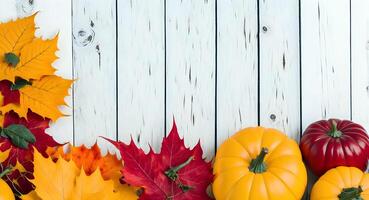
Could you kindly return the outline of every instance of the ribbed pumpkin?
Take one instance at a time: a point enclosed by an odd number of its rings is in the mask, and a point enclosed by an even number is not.
[[[273,199],[294,200],[301,199],[304,193],[307,182],[307,174],[298,145],[294,140],[290,139],[284,134],[278,130],[259,127],[254,127],[241,130],[224,142],[220,147],[217,152],[214,165],[215,180],[213,184],[213,192],[217,200],[269,200]]]
[[[313,171],[315,175],[320,176],[330,169],[340,166],[356,167],[362,170],[366,170],[369,157],[369,138],[364,128],[360,125],[348,120],[331,119],[327,120],[320,120],[309,125],[304,132],[300,142],[300,148],[307,165]]]
[[[313,187],[311,194],[311,200],[320,200],[324,199],[331,200],[369,200],[369,174],[366,174],[357,168],[353,167],[349,167],[339,166],[341,167],[334,168],[328,171],[322,176],[318,180]]]

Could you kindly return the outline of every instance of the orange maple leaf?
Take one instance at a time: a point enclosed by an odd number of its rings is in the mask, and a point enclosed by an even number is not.
[[[51,40],[43,40],[39,38],[35,38],[35,25],[34,21],[36,14],[29,17],[1,24],[0,25],[0,77],[4,80],[8,80],[14,83],[17,77],[28,81],[35,78],[37,80],[46,75],[53,75],[55,71],[51,64],[58,58],[54,53],[58,50],[57,46],[58,36]]]
[[[106,180],[113,179],[119,180],[121,176],[120,170],[123,168],[123,164],[121,160],[118,159],[115,155],[108,153],[104,157],[101,153],[100,149],[96,143],[90,148],[88,148],[84,145],[77,147],[70,145],[68,147],[67,153],[64,153],[63,147],[51,148],[48,149],[47,152],[52,158],[57,159],[59,156],[68,161],[73,160],[78,168],[82,169],[82,167],[88,176],[93,173],[98,169],[100,169],[102,177]]]

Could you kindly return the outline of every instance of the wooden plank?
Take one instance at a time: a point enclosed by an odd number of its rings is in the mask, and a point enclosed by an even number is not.
[[[311,123],[320,119],[325,119],[333,117],[350,119],[350,8],[349,1],[342,0],[336,1],[332,0],[326,1],[312,0],[303,0],[301,6],[302,56],[302,108],[303,112],[302,119],[303,129]]]
[[[258,40],[257,36],[258,32],[258,27],[257,0],[250,1],[236,0],[229,1],[227,0],[220,0],[218,3],[218,33],[217,80],[217,144],[218,146],[226,139],[240,129],[249,126],[256,126],[258,122]]]
[[[343,0],[330,0],[326,1],[316,0],[301,0],[301,35],[302,83],[302,126],[304,130],[310,123],[321,119],[336,118],[341,118],[350,119],[350,8],[349,1]],[[316,178],[310,172],[308,188],[309,192]],[[307,197],[310,197],[308,192]]]
[[[74,87],[75,143],[79,144],[83,143],[91,146],[97,140],[98,136],[103,136],[116,140],[116,31],[115,0],[102,1],[94,0],[81,0],[79,1],[73,1],[73,20],[74,60],[74,75],[77,80]],[[104,142],[100,144],[103,148],[108,143]]]
[[[0,22],[6,22],[12,19],[18,18],[17,17],[17,13],[15,0],[4,0],[0,3],[2,4],[0,7]]]
[[[292,0],[287,0],[282,3],[275,1],[259,1],[260,25],[260,123],[262,126],[273,127],[285,132],[290,137],[298,140],[300,136],[300,101],[299,50],[299,5],[298,1]]]
[[[167,46],[166,53],[167,57],[166,92],[167,111],[166,116],[167,120],[166,125],[167,132],[171,129],[173,116],[175,117],[180,135],[185,135],[185,141],[186,145],[194,146],[200,138],[206,156],[210,157],[214,154],[215,136],[215,50],[215,0],[207,0],[203,1],[193,0],[182,1],[182,0],[167,1],[167,29],[166,36]]]
[[[164,113],[165,71],[164,30],[164,0],[154,1],[138,0],[132,1],[130,0],[118,1],[118,31],[119,35],[118,48],[118,61],[119,65],[118,74],[118,89],[118,120],[119,139],[129,143],[131,137],[137,142],[146,150],[150,149],[148,143],[157,151],[161,145],[161,141],[164,135]]]
[[[23,17],[28,16],[38,11],[38,15],[36,18],[36,26],[40,28],[36,32],[36,36],[44,38],[51,38],[58,34],[59,34],[59,39],[58,44],[59,50],[57,54],[60,58],[52,65],[58,70],[57,74],[65,78],[72,79],[72,48],[71,27],[71,0],[63,0],[45,1],[41,0],[27,1],[5,0],[0,8],[0,21],[7,21],[10,19],[15,19],[18,17]],[[53,136],[56,140],[62,143],[67,142],[73,142],[73,115],[72,108],[73,104],[71,95],[65,99],[69,106],[61,108],[63,112],[68,115],[68,117],[64,117],[52,124],[50,129],[46,131]]]
[[[358,0],[356,1],[351,1],[351,24],[352,60],[352,120],[362,125],[369,131],[369,65],[369,14],[366,9],[369,8],[369,1],[363,0]]]

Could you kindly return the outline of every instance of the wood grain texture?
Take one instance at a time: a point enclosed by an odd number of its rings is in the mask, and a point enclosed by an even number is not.
[[[249,126],[256,126],[258,122],[258,40],[257,36],[258,32],[258,27],[257,0],[246,1],[240,0],[220,0],[218,3],[218,33],[217,76],[217,144],[219,146],[226,139],[240,129]]]
[[[83,143],[91,146],[97,140],[98,136],[104,136],[116,140],[116,31],[115,0],[102,1],[94,0],[81,0],[79,1],[73,1],[73,33],[74,47],[73,52],[74,60],[74,76],[76,80],[74,87],[75,143],[79,144]],[[106,142],[101,146],[104,148]]]
[[[57,74],[65,78],[73,79],[72,70],[72,50],[71,27],[71,0],[54,0],[50,1],[36,0],[32,1],[24,0],[6,0],[1,2],[0,11],[0,21],[4,22],[12,19],[14,20],[19,17],[25,17],[37,12],[39,12],[35,20],[37,28],[39,27],[36,32],[36,36],[46,39],[50,39],[58,34],[59,36],[58,46],[59,50],[57,54],[59,58],[53,65],[57,70]],[[62,143],[69,142],[73,142],[73,113],[72,109],[73,104],[71,95],[65,99],[69,107],[61,107],[62,112],[69,116],[61,118],[50,126],[52,127],[46,131],[53,136],[57,141]],[[71,89],[69,93],[73,93]]]
[[[321,119],[338,118],[350,119],[350,8],[349,1],[343,0],[334,1],[334,0],[323,1],[317,0],[301,0],[301,36],[302,80],[302,126],[304,130],[310,123]],[[309,173],[309,181],[307,190],[309,191],[317,178],[311,173]],[[308,191],[307,198],[310,195]]]
[[[118,1],[118,22],[119,32],[118,50],[119,54],[118,61],[119,65],[118,72],[119,93],[118,100],[118,114],[119,139],[129,143],[131,137],[137,142],[146,150],[149,150],[149,143],[154,149],[158,150],[161,145],[161,141],[164,135],[164,117],[165,67],[164,32],[164,0],[153,1],[139,0],[132,1],[128,0]]]
[[[298,1],[292,0],[287,0],[282,3],[275,1],[259,1],[260,37],[260,125],[268,127],[273,127],[283,131],[292,138],[298,140],[300,136],[300,105],[299,48],[299,6]]]
[[[301,26],[302,34],[301,43],[302,59],[302,108],[303,112],[302,119],[303,128],[305,128],[311,123],[319,119],[326,119],[332,117],[350,119],[350,8],[349,1],[343,0],[334,1],[302,0],[301,11]],[[332,4],[336,5],[333,8]]]
[[[0,22],[6,22],[10,20],[18,18],[17,17],[17,13],[15,0],[2,0],[1,2],[2,6],[0,6]]]
[[[215,135],[215,50],[215,0],[204,0],[206,1],[192,0],[185,1],[179,0],[167,1],[167,30],[166,35],[167,47],[166,51],[167,59],[166,90],[167,122],[166,130],[171,130],[173,116],[175,117],[180,135],[185,136],[185,144],[193,146],[200,140],[206,156],[210,157],[214,155]]]
[[[368,10],[369,6],[369,1],[363,0],[359,0],[355,1],[351,1],[351,34],[352,74],[352,120],[363,125],[368,132],[369,129],[369,62],[369,14]]]

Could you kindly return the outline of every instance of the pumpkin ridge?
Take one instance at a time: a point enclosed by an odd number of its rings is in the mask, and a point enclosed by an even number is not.
[[[288,136],[285,136],[277,146],[272,150],[270,150],[270,152],[267,158],[266,157],[266,161],[270,162],[268,161],[270,161],[269,158],[273,156],[271,155],[274,155],[274,151],[275,153],[277,149],[283,146],[282,145],[282,144],[290,139],[286,137]]]
[[[344,162],[345,162],[344,165],[347,165],[346,156],[347,158],[347,153],[345,148],[343,148],[342,140],[340,138],[339,141],[340,145],[339,148],[340,146],[344,155],[344,159],[345,157]],[[351,153],[353,153],[351,150],[350,148]]]
[[[325,143],[325,147],[323,151],[324,155],[323,163],[326,164],[327,162],[327,156],[328,158],[327,154],[328,146],[330,145],[331,141],[335,140],[335,138],[330,137],[328,138],[327,139]]]
[[[346,132],[346,134],[344,134],[344,135],[349,137],[353,139],[354,141],[358,141],[351,135],[354,135],[361,138],[362,140],[363,138],[363,142],[364,142],[368,145],[369,145],[368,138],[361,134],[352,132]]]
[[[282,143],[287,139],[288,139],[286,135],[284,135],[285,137],[284,136],[282,140],[279,140],[279,142],[273,149],[269,147],[265,147],[268,148],[269,152],[265,159],[265,160],[269,160],[267,159],[272,155],[275,150],[279,148]],[[264,132],[266,132],[266,130],[271,130],[275,131],[275,129],[265,129],[263,133],[263,134],[260,146],[263,147]]]
[[[336,184],[338,183],[333,183],[329,181],[326,179],[322,179],[322,181],[337,188],[337,189],[341,191],[343,189]]]
[[[346,184],[345,179],[343,179],[344,176],[341,172],[341,171],[336,168],[336,169],[338,173],[342,179],[343,184],[344,182],[345,187],[344,187],[345,189],[347,185],[350,186],[351,185],[351,178],[350,180],[349,184]],[[351,177],[351,176],[350,174],[350,179]],[[350,171],[352,170],[347,170]],[[350,168],[349,166],[348,168]]]
[[[319,131],[324,130],[325,131],[329,131],[330,130],[329,127],[325,127],[322,123],[324,123],[324,120],[321,120],[320,123],[313,124],[317,126],[319,126],[315,128]],[[310,126],[306,129],[307,131],[309,128]],[[310,128],[310,129],[314,129],[312,128]],[[316,131],[315,129],[314,132]]]
[[[248,170],[248,166],[245,167],[241,166],[243,167],[239,166],[238,167],[234,167],[224,170],[216,172],[219,173],[228,173],[226,172],[231,171],[231,168],[233,170],[238,168],[241,169],[245,169],[246,172],[251,173],[253,173]]]
[[[261,174],[262,178],[264,184],[263,184],[265,188],[268,199],[272,199],[269,197],[271,197],[269,193],[270,193],[268,188],[267,185],[267,181],[266,183],[265,178],[263,174]]]
[[[341,120],[340,123],[341,127],[340,128],[341,131],[349,127],[350,127],[351,123],[351,121],[348,122],[350,123],[345,123],[349,120]]]
[[[300,198],[297,198],[297,196],[289,187],[284,181],[283,179],[273,173],[274,172],[269,171],[270,174],[275,177],[279,180],[280,180],[280,181],[286,188],[295,198],[296,200]]]
[[[345,184],[345,182],[342,177],[341,174],[337,169],[338,168],[333,168],[335,169],[331,169],[333,170],[339,175],[337,176],[341,178],[340,179],[344,186]],[[327,179],[323,179],[321,180],[325,180]]]
[[[239,183],[242,179],[247,178],[245,174],[244,176],[240,177],[237,181],[234,182],[230,188],[229,192],[228,190],[226,197],[225,195],[225,198],[227,200],[230,198],[228,197],[232,195],[234,190],[235,190],[237,184],[239,184]],[[251,186],[249,189],[249,196],[250,194],[250,193],[252,185]],[[255,175],[252,175],[252,179],[251,183],[253,180]]]
[[[367,176],[364,172],[360,180],[359,185],[363,185],[363,181],[366,176]],[[366,188],[363,192],[363,194],[365,190],[369,188]]]
[[[350,182],[350,185],[353,185],[352,180],[353,176],[352,178],[352,171],[350,167],[349,169],[348,172],[349,170],[350,180],[349,178]]]
[[[245,150],[248,154],[249,158],[251,158],[252,160],[251,154],[245,146],[243,145],[237,140],[232,137],[230,139],[234,140],[234,141],[240,145],[241,147],[245,149]]]
[[[294,174],[296,173],[286,168],[279,167],[275,166],[271,166],[270,168],[274,168],[278,169],[283,170],[293,175],[297,178],[296,174]]]
[[[267,163],[269,163],[271,166],[273,162],[277,159],[284,158],[285,157],[296,158],[298,160],[302,160],[300,158],[295,155],[291,154],[285,154],[287,155],[282,155],[278,156],[273,159],[269,159]]]

